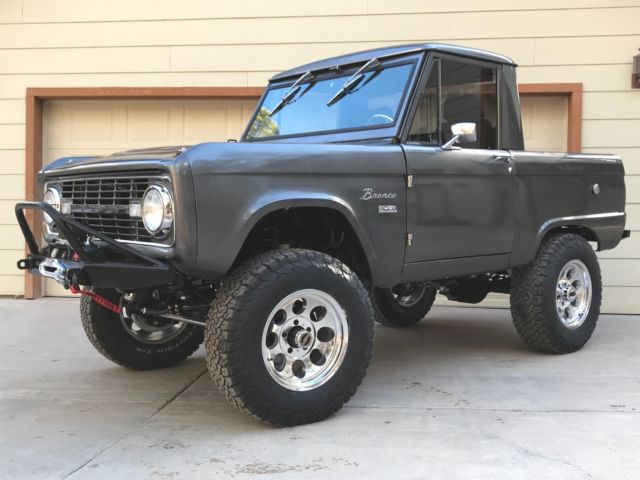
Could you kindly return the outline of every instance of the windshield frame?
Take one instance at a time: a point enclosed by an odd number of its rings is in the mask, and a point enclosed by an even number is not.
[[[242,142],[276,141],[284,139],[293,139],[309,137],[331,137],[337,141],[346,135],[356,132],[365,132],[364,138],[371,137],[371,132],[375,133],[374,138],[385,138],[397,136],[400,124],[402,125],[413,87],[418,79],[421,65],[424,60],[424,53],[414,53],[387,58],[379,58],[381,64],[379,70],[404,65],[411,65],[397,109],[393,122],[388,124],[365,126],[367,125],[347,128],[304,132],[292,134],[253,138],[248,136],[254,122],[270,92],[277,89],[286,89],[295,83],[296,78],[290,78],[283,81],[270,82],[254,111],[241,137]],[[349,64],[312,72],[314,82],[335,78],[343,78],[347,79],[355,73],[367,60],[353,64]],[[311,82],[306,82],[299,85],[304,86]],[[350,134],[348,139],[354,138]]]

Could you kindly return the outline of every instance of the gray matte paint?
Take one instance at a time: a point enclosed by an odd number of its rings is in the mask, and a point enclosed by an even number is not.
[[[283,141],[224,143],[206,143],[187,148],[133,151],[101,158],[60,159],[44,169],[41,179],[71,174],[167,171],[172,178],[176,207],[176,243],[171,249],[140,246],[143,251],[169,259],[181,271],[213,280],[222,278],[230,268],[252,227],[265,215],[279,209],[302,206],[331,208],[341,213],[351,224],[365,251],[375,286],[391,286],[402,281],[435,279],[498,270],[527,263],[534,255],[543,236],[551,229],[564,225],[580,225],[589,229],[598,237],[600,250],[616,247],[622,237],[625,217],[568,220],[563,217],[625,211],[624,172],[620,158],[612,156],[524,153],[514,66],[508,59],[459,47],[411,46],[411,56],[422,55],[411,89],[425,76],[425,55],[432,51],[490,60],[502,64],[501,88],[500,143],[505,151],[457,150],[445,151],[438,147],[400,145],[406,121],[405,114],[416,97],[407,94],[399,117],[404,120],[391,128],[300,137]],[[401,47],[364,52],[339,58],[348,63],[399,51]],[[366,187],[378,193],[395,194],[395,199],[362,200]],[[273,77],[279,81],[312,67],[304,66]],[[396,205],[397,214],[378,214],[378,205]],[[414,175],[414,187],[407,189],[406,174]],[[590,193],[593,182],[601,186],[600,196]],[[406,248],[406,233],[414,233],[413,245]],[[326,68],[336,58],[310,64]]]

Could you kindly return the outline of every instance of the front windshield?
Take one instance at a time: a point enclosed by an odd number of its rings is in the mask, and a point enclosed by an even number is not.
[[[246,139],[256,139],[313,133],[324,133],[332,131],[361,128],[385,127],[394,123],[413,67],[412,62],[365,72],[364,77],[354,89],[330,106],[326,105],[345,83],[351,74],[347,74],[302,84],[300,89],[292,99],[272,116],[270,114],[282,99],[288,87],[280,87],[269,90],[247,134]]]

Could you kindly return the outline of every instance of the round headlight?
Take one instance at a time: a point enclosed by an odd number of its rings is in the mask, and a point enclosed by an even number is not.
[[[60,211],[61,207],[61,195],[59,190],[55,188],[48,188],[45,193],[43,198],[44,202],[52,206],[55,210]],[[53,219],[48,215],[44,212],[44,218],[46,222],[51,227],[54,223]]]
[[[170,228],[173,223],[173,202],[170,193],[167,188],[162,185],[152,185],[145,191],[142,201],[142,219],[145,227],[148,232],[154,235],[163,230]]]

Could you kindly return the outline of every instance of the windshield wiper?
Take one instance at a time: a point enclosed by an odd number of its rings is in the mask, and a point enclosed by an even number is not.
[[[374,57],[368,61],[349,78],[332,98],[327,102],[327,106],[331,106],[334,104],[355,88],[364,78],[364,72],[371,69],[377,69],[380,67],[380,63],[378,59]]]
[[[272,110],[269,114],[269,116],[272,116],[282,109],[285,106],[297,95],[301,88],[300,84],[305,81],[310,80],[314,77],[311,71],[307,71],[296,80],[283,95],[279,101]]]

